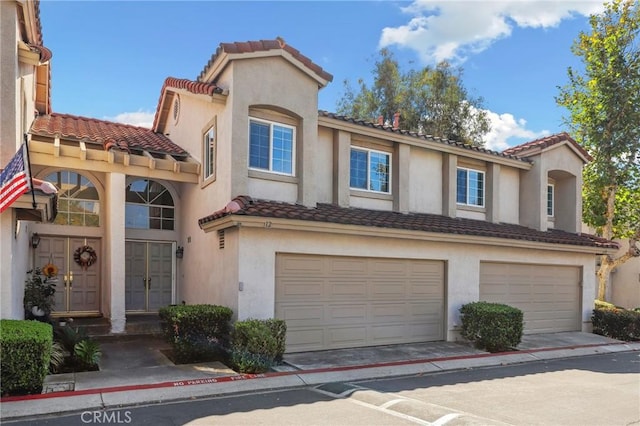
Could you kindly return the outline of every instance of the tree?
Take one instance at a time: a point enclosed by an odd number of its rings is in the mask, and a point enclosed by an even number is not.
[[[575,138],[594,158],[584,169],[583,206],[583,220],[600,235],[608,239],[628,239],[628,246],[622,255],[615,258],[603,254],[597,274],[598,280],[598,300],[605,300],[610,273],[629,259],[640,256],[640,126],[640,8],[634,0],[615,0],[605,5],[604,13],[590,16],[591,33],[581,32],[572,47],[572,52],[581,59],[585,69],[581,72],[570,67],[568,71],[569,83],[560,88],[560,93],[556,100],[558,104],[568,109],[570,117],[567,121]]]
[[[382,49],[372,71],[374,79],[371,87],[367,86],[363,79],[359,79],[357,92],[345,81],[345,93],[338,103],[337,112],[359,119],[375,121],[381,116],[385,123],[392,123],[394,114],[399,111],[401,117],[401,129],[423,133],[476,145],[483,145],[483,137],[490,129],[490,124],[483,106],[483,99],[470,96],[462,82],[462,69],[443,62],[437,64],[435,68],[427,67],[402,73],[397,61],[389,50]]]

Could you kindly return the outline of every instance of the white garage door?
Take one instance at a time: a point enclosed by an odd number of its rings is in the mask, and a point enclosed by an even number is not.
[[[580,305],[581,293],[581,267],[565,266],[518,264],[481,262],[480,269],[480,300],[491,302],[504,303],[521,309],[524,313],[525,333],[541,333],[571,331],[579,331],[581,327]]]
[[[342,348],[443,340],[444,284],[444,263],[440,261],[376,258],[343,257],[312,255],[278,254],[276,258],[276,295],[275,316],[287,322],[287,352]]]

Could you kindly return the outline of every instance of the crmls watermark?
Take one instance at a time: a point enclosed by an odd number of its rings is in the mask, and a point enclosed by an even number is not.
[[[130,424],[132,421],[131,411],[100,411],[88,411],[82,412],[80,416],[83,423],[88,424]]]

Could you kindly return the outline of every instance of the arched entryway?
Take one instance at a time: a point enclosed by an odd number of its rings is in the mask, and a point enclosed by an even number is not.
[[[47,226],[45,232],[40,234],[40,241],[35,250],[34,266],[40,267],[52,262],[58,269],[58,281],[55,295],[54,316],[68,316],[99,315],[101,307],[101,280],[102,256],[100,232],[101,220],[101,206],[98,188],[94,184],[87,176],[71,170],[60,170],[48,174],[43,178],[55,185],[58,190],[58,213],[53,225]]]
[[[125,243],[125,309],[127,313],[138,313],[157,312],[159,308],[173,303],[175,298],[175,241],[176,221],[174,197],[166,186],[154,180],[137,178],[129,181],[126,190],[126,207],[125,220],[127,236]]]

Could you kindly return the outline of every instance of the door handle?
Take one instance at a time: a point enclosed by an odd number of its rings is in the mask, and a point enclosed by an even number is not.
[[[69,273],[69,288],[72,288],[73,282],[73,273],[71,270]]]
[[[148,278],[148,289],[150,289],[151,285],[151,278]]]
[[[66,273],[63,277],[64,285],[66,289],[68,282],[68,276]]]
[[[145,278],[143,278],[143,286],[146,290],[147,286],[147,279]]]

